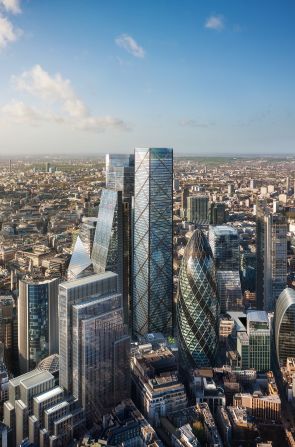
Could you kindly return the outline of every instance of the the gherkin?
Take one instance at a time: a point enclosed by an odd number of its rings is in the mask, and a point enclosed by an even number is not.
[[[207,366],[212,366],[215,358],[218,345],[218,333],[219,303],[216,290],[215,271],[213,256],[209,243],[207,239],[201,230],[196,229],[186,247],[180,270],[179,279],[177,307],[177,334],[182,365],[185,369]]]

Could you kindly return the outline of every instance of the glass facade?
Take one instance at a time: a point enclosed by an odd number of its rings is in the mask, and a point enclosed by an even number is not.
[[[173,275],[172,267],[173,253],[173,150],[165,148],[135,149],[135,178],[133,256],[133,287],[132,306],[133,332],[135,336],[145,334],[149,332],[161,332],[166,335],[170,335],[172,330],[172,309]]]
[[[250,368],[255,368],[259,372],[265,372],[271,370],[271,359],[270,350],[271,346],[270,339],[270,325],[267,313],[263,311],[248,311],[247,316],[247,332],[249,339],[249,364]]]
[[[39,362],[50,354],[58,352],[58,338],[57,311],[58,307],[57,300],[59,279],[54,279],[49,281],[39,282],[20,281],[18,328],[19,332],[19,352],[20,368],[22,373],[31,370],[36,367]]]
[[[275,334],[276,350],[278,361],[280,366],[286,366],[287,357],[295,357],[295,290],[290,288],[286,288],[280,295],[278,299],[276,304],[275,319]]]
[[[256,285],[257,307],[268,311],[274,311],[277,299],[286,286],[287,282],[287,233],[288,227],[286,217],[279,214],[271,214],[264,201],[257,202],[256,223],[257,268],[256,279]]]
[[[239,271],[240,262],[239,259],[239,236],[237,231],[235,228],[225,225],[220,226],[209,226],[209,241],[212,251],[215,262],[216,270],[223,270],[228,271],[230,270],[235,271]]]
[[[122,195],[122,191],[103,190],[102,192],[97,221],[91,258],[92,260],[94,271],[97,273],[101,273],[107,271],[111,271],[118,274],[119,280],[119,291],[123,291],[123,218]]]
[[[122,191],[124,199],[133,197],[134,191],[134,154],[106,154],[106,188],[117,191]]]
[[[198,225],[208,225],[209,221],[208,210],[208,206],[209,200],[208,196],[191,196],[187,198],[187,220],[190,222],[196,223]]]
[[[193,234],[186,248],[180,269],[177,308],[177,334],[180,352],[183,363],[187,368],[191,367],[193,368],[213,365],[218,345],[218,335],[219,305],[216,288],[214,262],[211,249],[207,239],[201,230],[196,230]]]
[[[228,311],[236,311],[243,310],[244,308],[242,300],[242,295],[240,279],[239,271],[217,271],[216,274],[217,287],[218,295],[220,303],[220,307],[221,313],[225,313]]]
[[[79,235],[76,241],[72,255],[70,261],[67,274],[67,279],[71,281],[91,273],[92,269],[92,262],[86,246],[83,243]]]
[[[123,264],[124,271],[123,278],[123,297],[124,321],[131,327],[131,277],[132,245],[131,225],[132,213],[132,199],[134,195],[134,154],[106,154],[106,188],[111,190],[122,191],[123,203],[123,257],[124,255]]]
[[[121,400],[129,397],[130,389],[130,339],[127,326],[123,324],[122,295],[117,292],[117,275],[110,272],[94,275],[75,281],[61,284],[59,301],[60,323],[60,384],[77,398],[85,411],[88,420],[99,420],[102,415]]]

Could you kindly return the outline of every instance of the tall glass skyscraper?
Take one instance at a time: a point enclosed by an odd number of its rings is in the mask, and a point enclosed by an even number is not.
[[[123,223],[122,192],[104,189],[102,192],[97,221],[91,258],[92,260],[94,271],[97,273],[102,273],[106,271],[111,271],[118,274],[119,287],[119,291],[123,292]]]
[[[85,411],[88,419],[97,420],[113,406],[123,399],[128,398],[130,390],[130,338],[128,334],[128,328],[123,323],[122,294],[118,292],[118,275],[109,271],[101,274],[92,275],[73,281],[62,283],[59,287],[59,320],[60,332],[59,343],[60,365],[60,386],[77,398]]]
[[[286,366],[287,357],[295,357],[295,290],[290,288],[286,288],[280,295],[276,303],[275,320],[275,336],[276,350],[278,361],[281,366]]]
[[[286,286],[287,282],[287,221],[285,216],[280,214],[271,214],[263,202],[257,204],[256,221],[256,244],[257,248],[256,252],[257,258],[256,289],[257,303],[257,308],[269,311],[274,311],[277,299]]]
[[[226,271],[239,271],[240,262],[239,259],[239,237],[238,233],[236,229],[230,226],[226,225],[219,226],[209,226],[209,241],[212,251],[215,262],[216,269]]]
[[[135,149],[135,190],[134,203],[133,270],[132,323],[134,336],[143,335],[149,332],[161,332],[167,335],[171,334],[172,328],[173,272],[172,266],[173,256],[173,150],[165,148],[147,148],[143,149]]]
[[[134,154],[106,154],[106,188],[111,190],[122,191],[124,199],[133,197],[134,191]]]
[[[21,373],[28,372],[36,367],[39,361],[51,354],[58,353],[58,290],[59,278],[43,281],[31,280],[20,280],[19,285],[18,312],[18,327],[19,361],[20,369]]]
[[[131,231],[132,227],[131,223],[132,219],[132,199],[134,195],[134,154],[106,154],[106,188],[115,191],[122,191],[123,207],[123,261],[124,265],[123,284],[123,297],[124,321],[130,326],[131,314],[131,271],[132,249],[132,238]]]
[[[193,368],[207,366],[213,366],[218,344],[219,301],[218,303],[215,279],[215,271],[214,262],[211,249],[207,239],[201,230],[196,230],[193,234],[186,247],[180,270],[177,306],[177,334],[181,359],[185,368]]]

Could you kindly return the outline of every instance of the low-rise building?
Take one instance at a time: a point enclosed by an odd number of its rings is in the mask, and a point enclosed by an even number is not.
[[[180,381],[178,376],[176,358],[166,346],[154,351],[150,345],[146,344],[136,350],[133,354],[131,360],[132,380],[134,391],[135,399],[143,413],[152,424],[159,425],[161,416],[166,416],[169,412],[185,408],[187,404],[187,398],[184,386]]]

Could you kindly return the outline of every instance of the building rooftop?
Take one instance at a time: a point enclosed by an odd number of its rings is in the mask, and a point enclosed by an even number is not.
[[[41,371],[37,370],[37,374],[36,374],[32,376],[21,380],[21,384],[22,384],[24,388],[29,389],[34,387],[41,383],[54,379],[54,376],[50,373],[47,371]]]
[[[72,281],[66,281],[60,284],[60,287],[62,287],[66,289],[70,289],[82,286],[88,284],[92,282],[99,282],[99,281],[111,278],[117,277],[116,273],[111,272],[107,272],[101,273],[88,276]]]
[[[248,321],[257,322],[262,322],[269,323],[267,312],[263,311],[255,310],[249,310],[247,313],[247,319]]]
[[[210,228],[214,233],[214,234],[218,236],[229,235],[234,235],[238,236],[238,233],[236,229],[230,226],[226,225],[218,225],[216,226],[210,226]]]
[[[34,397],[34,400],[39,403],[41,403],[49,399],[62,393],[63,392],[63,388],[62,388],[58,386],[58,387],[52,389],[38,396]]]

